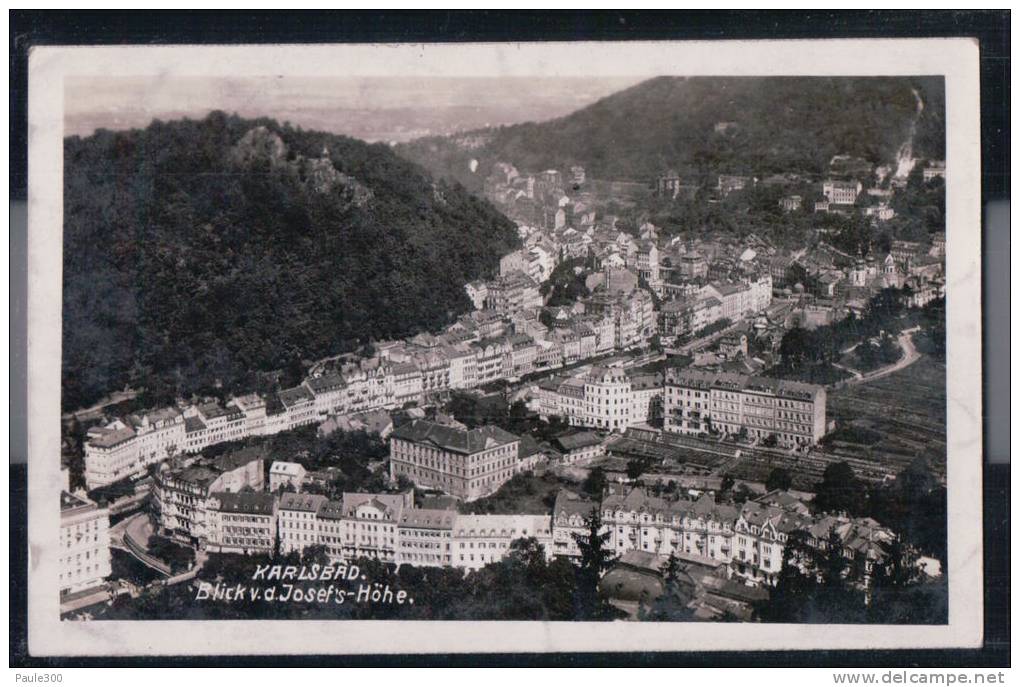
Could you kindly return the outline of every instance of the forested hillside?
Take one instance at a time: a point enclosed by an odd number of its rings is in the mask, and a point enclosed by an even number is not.
[[[343,137],[214,113],[199,121],[155,122],[146,129],[123,132],[99,131],[91,137],[65,139],[64,243],[63,408],[75,409],[127,384],[145,386],[153,397],[210,390],[252,389],[272,383],[272,370],[299,371],[299,361],[354,349],[372,338],[398,337],[439,325],[471,307],[461,285],[495,270],[499,256],[518,244],[512,223],[458,185],[433,181],[423,170],[392,153],[389,148]]]
[[[496,161],[507,161],[527,171],[583,165],[591,178],[650,182],[671,168],[692,179],[720,173],[765,175],[777,173],[821,174],[834,155],[847,154],[877,163],[893,161],[916,120],[913,155],[944,160],[944,94],[942,78],[702,77],[657,77],[603,99],[568,116],[539,123],[529,123],[452,137],[422,139],[398,147],[399,153],[430,168],[434,173],[456,179],[476,192]],[[925,105],[919,115],[915,91]],[[473,158],[479,162],[474,172],[468,164]]]

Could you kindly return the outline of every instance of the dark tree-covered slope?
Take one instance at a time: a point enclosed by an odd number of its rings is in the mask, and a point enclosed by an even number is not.
[[[264,372],[297,369],[297,361],[354,349],[371,338],[397,337],[436,326],[471,308],[461,285],[495,270],[499,256],[517,244],[512,222],[459,186],[436,181],[386,147],[347,138],[214,113],[199,121],[155,122],[146,129],[121,132],[100,131],[87,138],[72,137],[65,140],[63,407],[71,410],[131,383],[165,395],[211,389],[246,389],[265,382]]]
[[[507,161],[526,171],[583,165],[591,178],[650,181],[672,168],[692,177],[721,173],[764,175],[789,172],[804,174],[821,174],[834,155],[847,154],[879,163],[893,161],[900,147],[908,138],[915,118],[914,155],[937,159],[944,159],[944,94],[942,77],[886,78],[769,77],[765,78],[703,77],[657,77],[617,93],[565,117],[443,138],[425,138],[398,147],[399,153],[422,164],[438,175],[454,178],[476,192],[495,161]],[[925,105],[920,116],[914,90]],[[468,164],[473,158],[480,164],[473,173]]]

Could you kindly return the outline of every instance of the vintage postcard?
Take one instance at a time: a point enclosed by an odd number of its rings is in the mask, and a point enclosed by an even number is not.
[[[36,48],[30,59],[29,305],[29,650],[32,655],[338,654],[974,647],[981,642],[982,597],[979,105],[976,43],[964,39],[886,40]]]

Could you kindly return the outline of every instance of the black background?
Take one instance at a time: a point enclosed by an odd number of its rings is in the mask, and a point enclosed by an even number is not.
[[[26,199],[27,165],[27,70],[29,49],[39,45],[200,44],[601,40],[870,38],[964,36],[978,39],[980,49],[982,169],[983,244],[983,351],[985,411],[984,502],[985,645],[979,650],[743,652],[385,656],[73,658],[34,658],[27,655],[26,630],[27,516],[24,423],[26,339],[25,334],[25,227],[11,223],[11,320],[10,615],[10,663],[11,667],[188,666],[377,666],[440,665],[467,666],[737,666],[946,667],[1008,666],[1010,641],[1009,488],[1009,364],[1009,211],[995,201],[1008,201],[1010,32],[1008,11],[946,11],[590,12],[435,11],[427,12],[15,11],[10,11],[10,196],[12,202]]]

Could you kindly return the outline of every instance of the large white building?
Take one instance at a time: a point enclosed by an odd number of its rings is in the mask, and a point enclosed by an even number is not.
[[[328,500],[325,496],[314,494],[285,493],[280,496],[278,511],[278,534],[281,554],[295,553],[303,553],[306,548],[320,544],[324,545],[331,544],[339,548],[340,541],[332,542],[326,540],[319,531],[318,511]]]
[[[548,515],[516,515],[457,515],[452,525],[452,566],[470,571],[479,569],[490,563],[497,562],[506,557],[514,541],[521,539],[535,538],[544,550],[547,558],[551,558],[553,549],[552,521]]]
[[[826,391],[822,386],[728,373],[714,373],[689,370],[671,371],[667,374],[664,403],[664,427],[666,431],[684,434],[704,434],[717,433],[738,434],[744,431],[750,438],[761,440],[774,436],[780,445],[788,447],[816,444],[826,432]]]
[[[829,203],[849,205],[853,205],[856,201],[862,189],[861,183],[856,181],[826,180],[823,184],[823,194]]]
[[[61,599],[67,595],[100,586],[111,573],[111,560],[109,534],[109,511],[82,496],[61,492],[60,500],[59,560],[58,581]]]
[[[188,450],[185,423],[185,419],[176,408],[169,407],[126,416],[123,420],[117,419],[104,426],[91,428],[88,432],[84,450],[86,481],[89,490],[141,473],[147,466],[158,463]]]
[[[544,416],[557,415],[573,426],[621,432],[630,426],[647,422],[658,414],[663,392],[661,376],[653,375],[630,375],[621,367],[594,366],[586,374],[561,381],[554,390],[550,384],[541,385],[538,390],[540,411]]]

